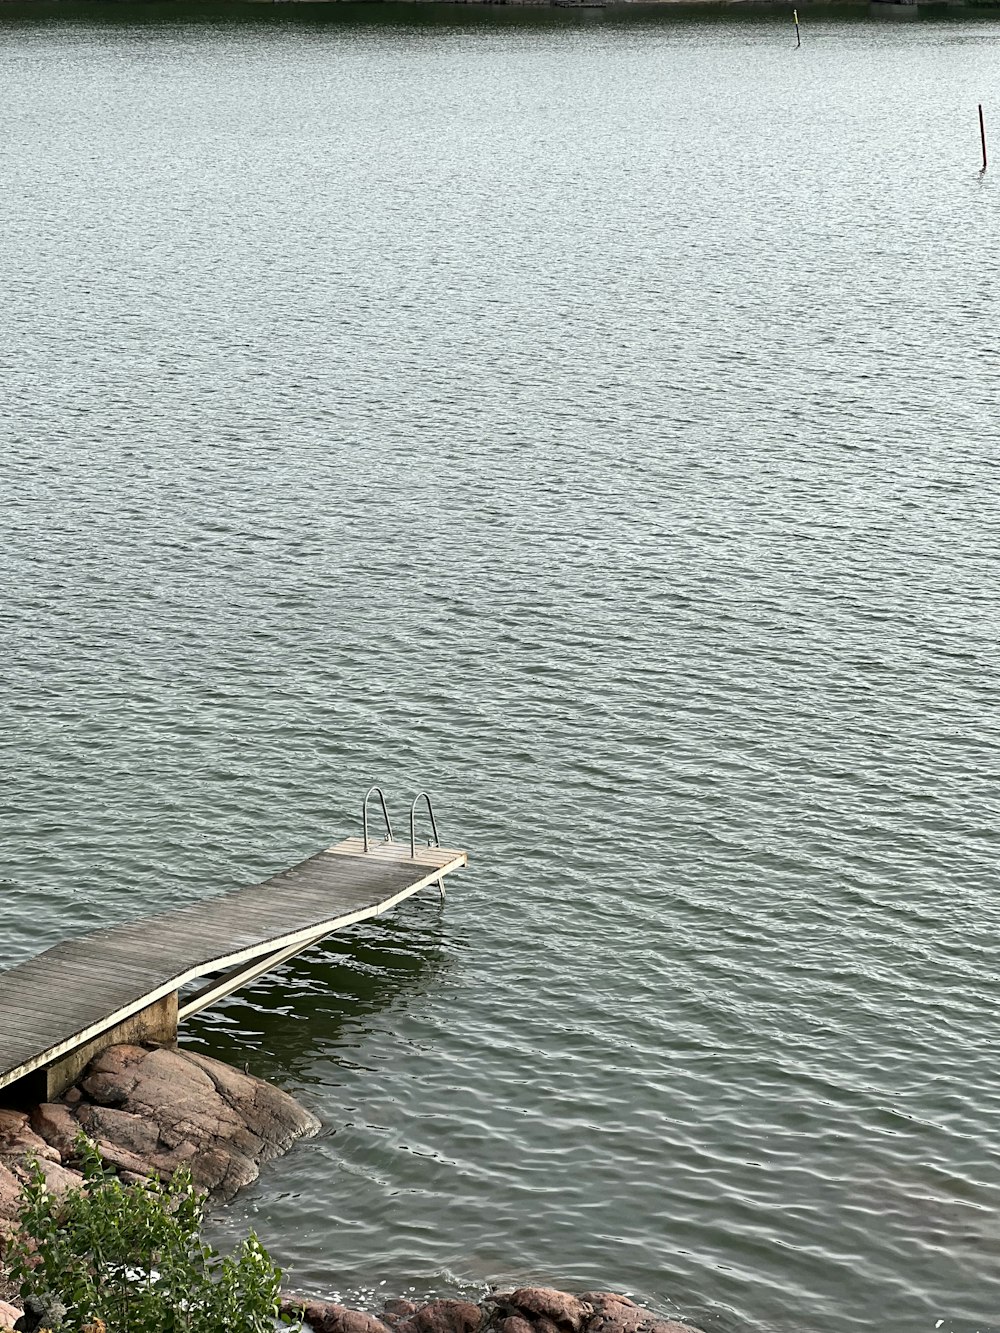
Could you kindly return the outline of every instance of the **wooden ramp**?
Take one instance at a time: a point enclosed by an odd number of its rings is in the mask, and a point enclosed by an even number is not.
[[[351,838],[262,883],[190,906],[64,942],[0,975],[0,1091],[3,1100],[47,1100],[66,1090],[96,1053],[118,1041],[174,1042],[178,1020],[198,1011],[338,929],[378,915],[468,862],[465,852],[389,841],[367,846],[367,838]],[[179,998],[180,988],[203,976],[213,978],[197,993]]]

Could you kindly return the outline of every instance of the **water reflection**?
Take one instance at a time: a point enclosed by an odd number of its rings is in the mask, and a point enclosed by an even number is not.
[[[332,936],[212,1008],[190,1018],[182,1027],[182,1043],[241,1068],[246,1063],[258,1076],[282,1081],[314,1082],[310,1069],[316,1059],[340,1045],[347,1030],[365,1026],[399,1001],[405,1003],[428,991],[448,964],[449,953],[443,942],[441,905],[435,894],[429,893],[384,919],[367,922]]]

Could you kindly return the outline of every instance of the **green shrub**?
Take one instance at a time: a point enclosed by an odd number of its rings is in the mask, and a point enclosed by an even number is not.
[[[153,1181],[127,1185],[103,1165],[95,1146],[82,1135],[76,1144],[84,1174],[83,1186],[57,1199],[47,1188],[41,1168],[33,1162],[19,1216],[20,1235],[12,1247],[10,1268],[23,1302],[43,1311],[46,1327],[72,1333],[100,1320],[114,1333],[271,1333],[278,1313],[281,1272],[252,1232],[232,1256],[224,1259],[200,1238],[204,1204],[186,1169],[178,1171],[169,1182]]]

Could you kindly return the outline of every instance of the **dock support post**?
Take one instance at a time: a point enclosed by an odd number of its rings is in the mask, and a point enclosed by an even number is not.
[[[74,1084],[92,1059],[111,1046],[118,1044],[147,1044],[161,1046],[175,1046],[177,1041],[178,1009],[178,993],[173,992],[134,1014],[44,1069],[46,1101],[54,1100]]]
[[[982,104],[978,104],[978,110],[979,124],[981,137],[982,157],[982,161],[981,174],[987,170],[987,150],[983,111]]]

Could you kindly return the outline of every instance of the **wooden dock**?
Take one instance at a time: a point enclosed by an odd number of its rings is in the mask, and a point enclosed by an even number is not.
[[[265,881],[189,906],[66,941],[0,975],[0,1100],[10,1103],[53,1099],[73,1083],[93,1056],[118,1041],[150,1041],[168,1045],[176,1040],[178,1021],[207,1006],[337,930],[382,913],[467,863],[466,853],[433,846],[417,847],[411,842],[368,843],[366,821],[365,838],[350,838]],[[181,989],[200,977],[208,979],[198,991],[181,995]]]

